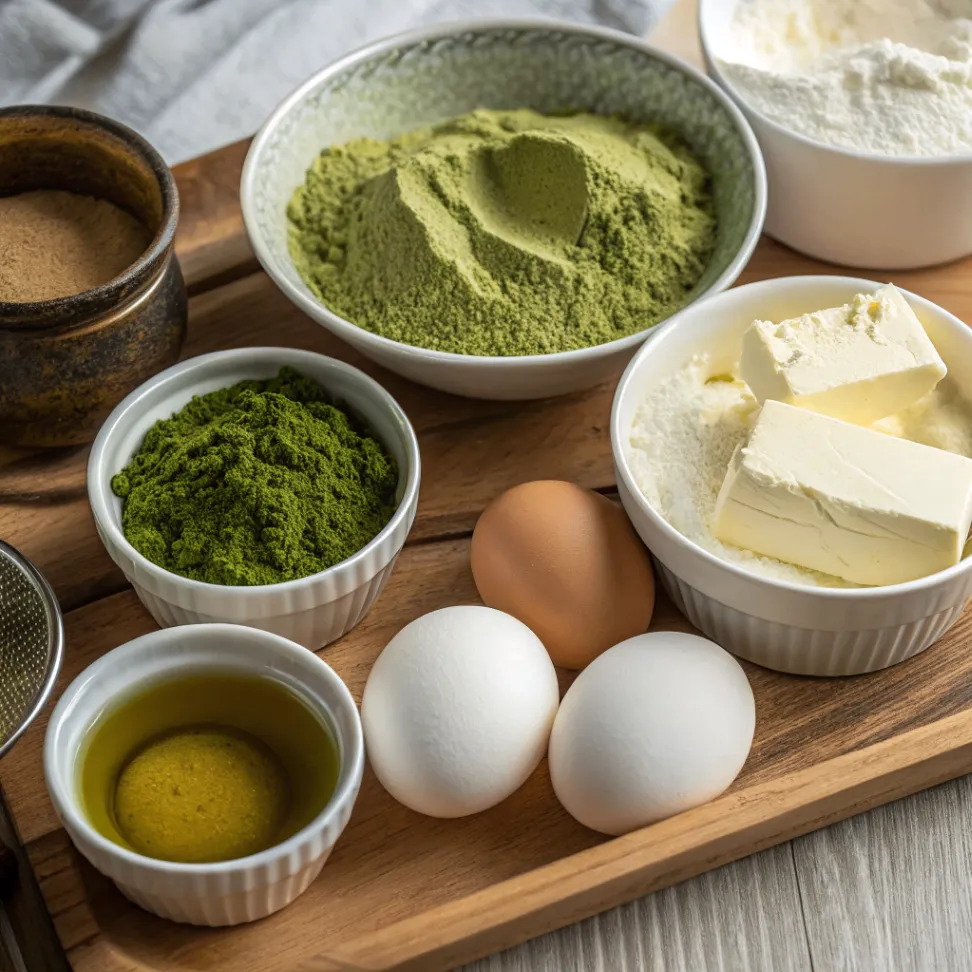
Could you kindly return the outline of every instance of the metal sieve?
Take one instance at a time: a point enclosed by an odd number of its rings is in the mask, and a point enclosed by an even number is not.
[[[41,710],[52,690],[60,667],[64,640],[62,616],[55,594],[42,574],[14,548],[0,540],[0,757],[4,756]]]

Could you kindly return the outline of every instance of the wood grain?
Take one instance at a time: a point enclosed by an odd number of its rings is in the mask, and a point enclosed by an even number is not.
[[[417,386],[376,366],[298,311],[261,272],[207,292],[191,300],[189,332],[184,358],[223,348],[264,345],[304,348],[345,360],[374,376],[397,398],[418,431],[423,458],[423,487],[411,543],[469,532],[484,504],[510,486],[533,478],[564,478],[604,491],[615,485],[607,428],[615,382],[556,400],[524,403],[484,402],[454,397]],[[65,455],[25,456],[0,467],[0,534],[32,560],[45,573],[67,610],[123,589],[125,583],[98,540],[84,490],[86,449]],[[895,282],[936,302],[965,320],[972,320],[972,289],[962,283],[972,274],[972,259],[949,267],[895,275]],[[764,239],[742,277],[743,282],[794,273],[826,272],[828,268]]]
[[[239,184],[244,160],[249,144],[248,139],[227,146],[194,160],[176,166],[173,171],[179,191],[181,210],[175,248],[191,295],[257,270],[258,265],[245,232],[239,200]]]
[[[972,969],[972,827],[972,779],[967,777],[797,840],[793,845],[805,909],[807,932],[815,968],[838,972],[917,972],[928,969]]]
[[[419,434],[423,460],[423,483],[418,516],[409,540],[413,542],[469,532],[484,505],[506,487],[532,478],[568,478],[599,489],[614,483],[607,426],[613,392],[611,384],[559,400],[554,416],[548,403],[489,403],[457,398],[420,387],[380,369],[296,310],[263,275],[258,273],[191,300],[189,333],[184,358],[223,348],[263,345],[303,348],[346,360],[375,376],[400,402]],[[87,448],[66,454],[27,456],[0,467],[0,535],[30,558],[47,576],[66,610],[121,590],[126,584],[97,537],[84,488]]]
[[[465,967],[464,972],[670,972],[741,970],[748,972],[812,972],[790,845],[782,845],[541,937]]]
[[[350,968],[445,969],[474,948],[486,953],[547,923],[552,926],[596,912],[620,900],[663,887],[739,856],[736,843],[741,839],[749,852],[833,822],[845,813],[856,813],[966,771],[972,762],[972,713],[965,712],[855,753],[848,754],[769,783],[736,789],[707,805],[562,860],[386,929],[371,930],[359,940],[341,943],[333,952],[300,966],[309,970]]]
[[[352,821],[319,880],[291,908],[257,925],[229,931],[204,932],[169,925],[135,909],[70,851],[47,799],[41,773],[43,716],[2,764],[3,785],[60,936],[75,970],[107,970],[141,964],[153,969],[190,970],[204,963],[241,972],[269,969],[282,954],[292,966],[303,961],[309,968],[443,968],[687,877],[832,820],[966,771],[972,764],[972,658],[957,649],[970,638],[968,614],[942,642],[901,666],[871,676],[837,680],[794,678],[747,666],[757,700],[757,735],[751,757],[731,792],[717,802],[618,841],[607,841],[576,824],[555,802],[544,767],[500,808],[461,821],[438,821],[416,815],[393,801],[368,772]],[[455,539],[407,547],[382,598],[360,627],[322,654],[359,698],[371,664],[388,639],[412,618],[440,606],[477,601],[468,565],[468,539]],[[56,693],[84,667],[113,646],[155,627],[133,594],[127,591],[70,613],[66,618],[69,653]],[[662,598],[652,627],[688,629],[684,620]],[[106,948],[118,957],[106,966]]]

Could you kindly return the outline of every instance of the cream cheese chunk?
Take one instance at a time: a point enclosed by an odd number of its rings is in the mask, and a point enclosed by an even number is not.
[[[889,284],[870,295],[859,295],[848,305],[815,312],[778,323],[756,320],[742,337],[741,376],[760,403],[773,399],[865,426],[906,408],[931,391],[946,374],[945,365],[909,304],[895,287]]]
[[[883,585],[909,581],[938,571],[959,562],[972,520],[972,459],[888,435],[776,401],[766,401],[747,442],[739,444],[732,458],[714,510],[714,533],[720,540],[782,561],[867,585]]]

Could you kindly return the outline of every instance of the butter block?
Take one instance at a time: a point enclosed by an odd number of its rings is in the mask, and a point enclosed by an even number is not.
[[[819,311],[778,323],[754,321],[743,337],[740,367],[742,377],[759,403],[773,399],[865,426],[911,405],[933,389],[946,373],[945,365],[909,304],[895,287],[889,284],[870,295],[858,295],[848,305]]]
[[[950,453],[772,400],[765,403],[747,442],[737,446],[721,489],[714,514],[714,532],[718,539],[766,556],[865,585],[887,585],[925,576],[959,562],[972,520],[972,459]]]

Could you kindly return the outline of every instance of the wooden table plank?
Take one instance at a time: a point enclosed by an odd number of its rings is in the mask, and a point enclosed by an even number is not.
[[[507,403],[463,399],[426,389],[379,368],[298,311],[261,272],[200,295],[191,301],[186,357],[223,348],[266,344],[305,348],[346,360],[374,376],[398,399],[418,431],[423,458],[423,487],[412,542],[467,533],[485,504],[509,485],[535,478],[566,478],[603,491],[614,487],[608,425],[615,381],[557,400],[554,412],[549,402]],[[69,610],[124,588],[124,580],[107,556],[95,532],[84,487],[86,449],[56,456],[27,457],[0,467],[0,536],[23,551],[49,578],[65,609]],[[950,267],[894,275],[895,282],[941,304],[965,320],[972,320],[972,290],[962,284],[972,271],[971,259]],[[826,267],[764,239],[741,279],[745,282],[791,273],[826,272]]]
[[[808,950],[790,844],[774,848],[513,948],[464,967],[463,972],[698,972],[739,972],[812,972]]]
[[[972,969],[972,780],[966,777],[796,840],[794,847],[814,967],[841,972],[908,972]]]
[[[16,861],[17,877],[12,887],[4,893],[0,906],[3,922],[8,924],[16,943],[16,949],[22,964],[13,966],[13,972],[56,972],[69,972],[67,961],[46,908],[26,851],[19,843],[5,806],[0,811],[0,840],[12,851]]]
[[[603,839],[573,822],[553,799],[545,769],[499,808],[463,821],[438,821],[420,817],[394,802],[368,772],[351,824],[320,879],[296,906],[257,926],[203,935],[159,922],[128,905],[110,885],[85,865],[79,868],[62,835],[42,783],[41,758],[46,712],[4,761],[0,778],[55,922],[76,970],[105,972],[104,942],[94,942],[92,908],[98,909],[98,924],[126,957],[156,968],[192,968],[212,948],[239,971],[262,968],[281,939],[300,951],[318,942],[330,949],[343,928],[357,936],[379,910],[382,923],[404,919],[601,843]],[[788,775],[972,706],[972,656],[955,651],[970,636],[971,613],[943,641],[911,661],[881,673],[854,679],[798,679],[747,666],[757,700],[757,735],[751,757],[732,792],[744,793],[762,784],[782,794]],[[385,593],[366,620],[346,638],[325,650],[324,656],[359,698],[371,663],[392,635],[413,617],[446,604],[478,601],[468,566],[468,539],[413,545],[405,551]],[[125,592],[70,613],[66,618],[69,649],[57,692],[103,651],[155,627],[132,593]],[[654,625],[686,629],[684,621],[662,597]],[[394,874],[393,902],[383,884]],[[954,760],[935,773],[953,774]],[[453,849],[460,838],[464,853],[457,859]]]
[[[177,166],[173,169],[180,196],[180,218],[176,240],[176,249],[191,295],[257,270],[258,265],[245,232],[239,200],[239,182],[243,164],[250,140],[246,139]]]

